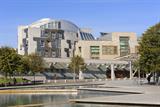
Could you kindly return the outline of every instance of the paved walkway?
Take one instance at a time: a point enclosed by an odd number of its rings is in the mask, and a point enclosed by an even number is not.
[[[79,99],[71,100],[71,101],[79,103],[92,103],[109,104],[114,104],[131,105],[135,105],[156,106],[160,106],[160,86],[148,85],[140,85],[136,83],[137,84],[133,83],[136,81],[132,80],[118,80],[114,81],[106,81],[106,84],[101,86],[101,88],[82,88],[78,90],[83,90],[94,91],[92,90],[101,91],[115,92],[124,93],[132,93],[130,94],[125,95],[109,96],[97,97],[91,98]]]
[[[150,106],[148,105],[152,106],[150,105],[155,106],[160,106],[160,94],[147,94],[149,95],[143,94],[135,94],[131,95],[121,95],[115,96],[101,97],[87,98],[83,99],[73,100],[72,101],[79,103],[89,103],[104,104],[116,104],[120,105],[118,104],[127,105],[144,105],[148,106],[146,105]]]

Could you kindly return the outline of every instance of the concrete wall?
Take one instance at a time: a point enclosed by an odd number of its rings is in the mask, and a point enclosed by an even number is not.
[[[23,46],[23,39],[26,39],[28,42],[28,49],[26,53],[30,54],[32,53],[36,53],[37,49],[37,41],[34,41],[34,37],[41,37],[41,30],[40,26],[46,24],[48,24],[50,22],[61,22],[61,27],[60,29],[64,30],[64,40],[61,41],[61,56],[62,58],[66,58],[67,57],[65,52],[64,49],[67,48],[68,48],[70,52],[70,58],[73,54],[73,50],[74,46],[71,47],[71,49],[69,49],[69,45],[68,46],[67,40],[71,40],[71,44],[73,45],[75,43],[73,42],[78,40],[77,33],[79,32],[79,28],[76,25],[69,21],[63,20],[56,20],[46,19],[42,19],[40,20],[39,20],[27,26],[22,27],[24,26],[18,28],[18,52],[19,54],[24,55],[25,53],[26,46]],[[26,35],[24,31],[24,28],[28,29],[28,38],[26,38]],[[22,50],[20,50],[20,46],[22,46]],[[55,28],[58,30],[59,30],[59,28]]]
[[[102,52],[102,47],[103,45],[112,46],[117,46],[118,45],[115,41],[111,42],[113,41],[78,41],[77,45],[76,46],[76,53],[75,51],[76,54],[81,56],[85,59],[90,59],[91,54],[90,53],[90,46],[99,46],[100,47],[100,51],[98,52],[100,52],[99,57],[101,59],[105,59],[110,60],[114,59],[114,58],[119,56],[119,54],[115,55],[103,55]],[[81,47],[81,53],[78,52],[78,47]]]
[[[23,55],[24,55],[24,50],[23,43],[23,39],[26,38],[26,33],[25,35],[24,29],[27,27],[25,26],[18,26],[18,54]]]
[[[130,53],[135,53],[135,46],[138,46],[138,43],[136,33],[132,32],[113,32],[112,35],[112,41],[113,41],[117,42],[115,43],[118,44],[118,50],[121,50],[120,49],[119,45],[120,47],[119,43],[120,45],[119,40],[120,35],[122,37],[129,37],[129,43],[130,49]],[[119,51],[119,52],[120,52],[121,51]],[[120,53],[119,54],[120,56]]]
[[[129,37],[129,43],[130,49],[130,53],[136,53],[135,47],[138,46],[137,38],[135,33],[129,32],[113,32],[112,34],[111,32],[112,38],[112,40],[110,41],[101,41],[103,40],[95,41],[81,41],[83,40],[78,41],[77,45],[76,46],[76,52],[75,52],[76,54],[81,56],[85,59],[90,59],[90,46],[99,46],[100,48],[99,60],[100,59],[113,60],[115,58],[120,56],[120,46],[119,37],[121,36],[125,37]],[[114,55],[103,55],[102,52],[102,47],[103,45],[110,46],[117,46],[117,49],[118,53]],[[78,47],[81,47],[81,54],[79,51]]]
[[[66,39],[62,40],[61,41],[61,58],[66,58],[67,56],[65,51],[64,50],[65,48],[70,49],[69,50],[70,51],[70,57],[74,56],[73,55],[74,43],[76,41],[78,41],[78,37],[76,35],[78,34],[75,32],[65,31],[64,34],[64,38]],[[68,48],[70,47],[69,46],[67,42],[67,40],[71,40],[71,49]]]
[[[37,43],[38,42],[34,41],[34,37],[40,37],[41,35],[41,33],[40,28],[33,28],[29,27],[28,30],[28,54],[35,53],[36,53],[37,47]]]

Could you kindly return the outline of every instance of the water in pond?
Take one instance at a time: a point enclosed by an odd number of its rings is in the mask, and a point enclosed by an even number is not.
[[[99,105],[93,104],[77,104],[69,102],[69,99],[79,98],[94,97],[108,95],[117,95],[117,92],[116,94],[111,93],[97,92],[83,92],[83,91],[77,94],[73,93],[74,94],[1,94],[0,97],[0,107],[8,107],[8,106],[12,107],[16,107],[22,105],[20,106],[26,107],[24,106],[29,107],[27,106],[32,107],[120,107],[122,106],[110,105],[103,105],[97,104]]]

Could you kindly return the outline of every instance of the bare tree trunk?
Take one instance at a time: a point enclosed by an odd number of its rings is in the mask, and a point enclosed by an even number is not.
[[[8,75],[7,71],[6,73],[5,71],[5,79],[7,79]]]
[[[34,86],[35,84],[35,72],[34,74]]]
[[[155,83],[156,82],[155,71],[153,74],[153,82]]]
[[[156,75],[156,83],[158,86],[159,78],[159,72],[157,72]]]

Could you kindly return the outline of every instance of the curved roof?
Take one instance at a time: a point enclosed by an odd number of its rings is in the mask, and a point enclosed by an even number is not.
[[[69,23],[76,27],[76,28],[80,28],[72,22],[67,20],[61,20],[59,21],[64,21]]]
[[[67,31],[78,32],[79,28],[79,27],[72,22],[67,20],[55,20],[48,18],[44,18],[42,19],[41,19],[29,25],[31,27],[40,27],[44,25],[47,25],[47,27],[49,23],[60,22],[61,24],[61,28],[60,29]]]
[[[29,27],[35,27],[43,29],[55,29],[62,30],[68,32],[73,32],[78,34],[79,35],[79,39],[84,40],[95,40],[95,39],[91,33],[92,32],[88,29],[80,29],[77,25],[70,21],[66,20],[56,20],[48,18],[44,18],[42,19],[41,19],[29,25]]]
[[[61,29],[67,31],[78,32],[79,28],[78,26],[71,22],[66,20],[59,20],[60,23],[61,21]]]
[[[44,18],[39,20],[35,22],[34,22],[28,26],[35,27],[39,27],[44,24],[49,23],[47,22],[54,21],[52,19],[48,18]]]

